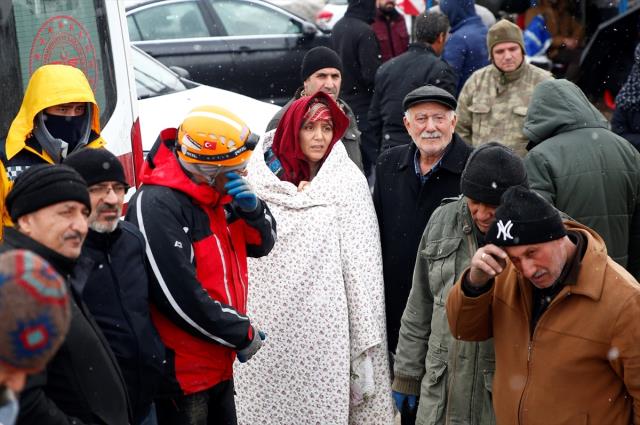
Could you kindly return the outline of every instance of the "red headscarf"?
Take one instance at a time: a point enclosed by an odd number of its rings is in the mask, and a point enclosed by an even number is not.
[[[297,186],[303,180],[310,181],[310,175],[309,164],[300,147],[299,134],[305,120],[305,116],[313,104],[319,100],[328,105],[333,125],[333,137],[326,152],[321,160],[321,164],[326,159],[334,145],[345,133],[349,125],[349,119],[331,97],[323,92],[318,92],[311,96],[303,97],[293,102],[283,115],[275,132],[272,150],[280,162],[284,171],[281,180],[288,181]]]

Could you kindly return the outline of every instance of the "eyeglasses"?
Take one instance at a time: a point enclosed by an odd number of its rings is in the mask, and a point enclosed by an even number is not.
[[[118,196],[121,196],[125,194],[128,188],[126,185],[119,183],[113,184],[98,184],[90,186],[88,190],[91,195],[103,197],[107,196],[111,190]]]

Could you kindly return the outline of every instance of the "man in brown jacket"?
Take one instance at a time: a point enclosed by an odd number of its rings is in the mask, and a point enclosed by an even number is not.
[[[527,424],[535,425],[572,424],[640,424],[640,342],[640,287],[630,274],[608,257],[603,240],[591,229],[572,221],[562,222],[558,211],[536,193],[521,187],[514,187],[506,191],[486,237],[487,244],[476,251],[468,269],[454,286],[447,301],[448,320],[452,334],[461,340],[480,341],[494,337],[496,370],[493,386],[493,402],[498,425]]]

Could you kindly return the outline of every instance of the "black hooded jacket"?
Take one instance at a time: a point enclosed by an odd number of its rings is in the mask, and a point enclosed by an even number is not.
[[[340,56],[343,64],[341,96],[355,111],[367,110],[372,95],[376,71],[381,63],[381,58],[379,46],[375,33],[370,25],[375,16],[375,0],[350,0],[345,16],[337,22],[332,31],[331,38],[332,47]]]

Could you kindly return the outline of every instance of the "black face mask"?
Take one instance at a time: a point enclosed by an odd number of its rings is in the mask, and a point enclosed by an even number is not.
[[[86,115],[86,111],[84,115],[70,117],[68,116],[60,116],[44,113],[44,120],[46,128],[53,137],[60,139],[68,143],[70,147],[70,151],[80,142],[85,133]]]

